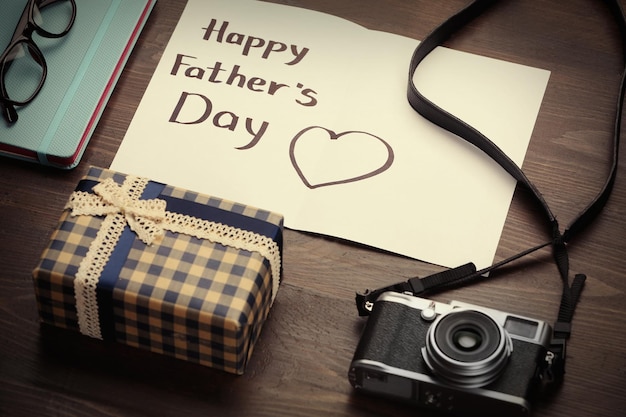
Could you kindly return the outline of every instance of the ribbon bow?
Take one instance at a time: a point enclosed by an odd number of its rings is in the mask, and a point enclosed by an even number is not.
[[[135,187],[126,187],[118,185],[112,178],[108,178],[93,187],[95,194],[79,191],[74,192],[66,208],[72,208],[71,216],[84,215],[99,216],[118,215],[122,216],[132,231],[136,233],[139,239],[149,245],[160,241],[164,234],[164,224],[166,213],[166,201],[159,199],[151,199],[143,200],[139,199],[140,195]]]

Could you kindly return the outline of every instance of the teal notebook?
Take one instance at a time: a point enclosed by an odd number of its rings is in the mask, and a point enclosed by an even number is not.
[[[12,126],[0,117],[0,154],[65,169],[73,168],[77,165],[147,18],[157,0],[76,0],[76,21],[68,34],[58,39],[47,39],[33,33],[33,39],[43,53],[48,67],[47,79],[39,95],[28,105],[16,108],[20,119]],[[0,48],[4,49],[8,45],[16,25],[26,4],[26,0],[2,0],[0,7]]]

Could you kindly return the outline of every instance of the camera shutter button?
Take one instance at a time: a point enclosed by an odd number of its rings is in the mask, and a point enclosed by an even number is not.
[[[427,308],[423,310],[422,310],[420,314],[422,319],[431,322],[429,321],[433,321],[436,317],[436,313],[434,309],[432,308]]]

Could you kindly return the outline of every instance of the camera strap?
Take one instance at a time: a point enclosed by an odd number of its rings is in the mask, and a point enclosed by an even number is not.
[[[561,380],[564,373],[565,346],[571,332],[571,321],[586,278],[584,274],[576,274],[570,286],[569,279],[569,258],[566,245],[598,216],[610,196],[617,172],[622,113],[626,84],[626,66],[622,74],[616,109],[610,170],[604,185],[583,211],[561,232],[558,222],[541,193],[518,166],[492,141],[473,127],[438,106],[421,94],[413,82],[413,75],[419,65],[428,54],[448,40],[452,34],[478,16],[498,0],[475,0],[441,24],[422,41],[415,50],[410,63],[407,98],[410,104],[423,117],[467,141],[485,153],[495,161],[520,184],[530,191],[533,199],[541,209],[551,236],[550,241],[531,248],[479,271],[471,263],[422,278],[417,277],[380,289],[357,294],[356,299],[359,316],[369,315],[374,302],[382,292],[393,291],[421,295],[459,286],[485,278],[487,273],[544,247],[552,246],[553,256],[563,283],[563,289],[558,317],[553,327],[553,339],[540,377],[546,386]],[[622,53],[626,62],[626,18],[618,0],[605,0],[618,22],[621,33],[623,49]]]

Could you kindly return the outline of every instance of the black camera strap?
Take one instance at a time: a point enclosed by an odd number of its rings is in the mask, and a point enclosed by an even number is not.
[[[571,323],[576,306],[586,278],[584,274],[576,274],[570,286],[569,279],[569,261],[567,245],[576,235],[596,218],[606,203],[612,190],[617,172],[622,113],[626,84],[626,66],[623,71],[616,108],[611,163],[607,180],[596,196],[562,233],[557,220],[540,192],[519,167],[493,142],[473,127],[441,108],[422,95],[413,82],[413,75],[419,65],[428,54],[448,40],[450,36],[479,15],[498,0],[475,0],[444,22],[426,37],[417,47],[410,62],[408,89],[408,101],[415,110],[428,120],[464,139],[488,155],[530,192],[543,213],[548,225],[551,240],[527,250],[479,271],[471,263],[422,278],[417,277],[380,289],[357,294],[356,299],[359,315],[369,315],[374,302],[382,292],[393,291],[421,295],[438,291],[455,286],[459,286],[485,278],[487,273],[544,247],[552,246],[554,259],[563,283],[563,289],[558,317],[553,327],[554,331],[552,344],[545,361],[545,366],[540,377],[545,384],[561,381],[564,372],[565,346],[571,332]],[[623,48],[622,53],[626,61],[626,18],[618,0],[605,0],[618,22],[620,28]]]

